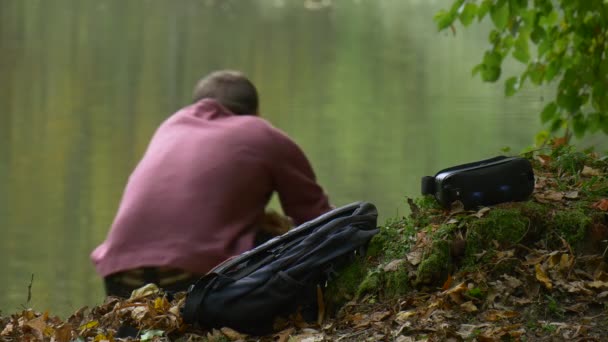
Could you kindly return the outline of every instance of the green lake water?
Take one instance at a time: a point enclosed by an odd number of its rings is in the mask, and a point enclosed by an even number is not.
[[[103,299],[102,285],[89,260],[89,252],[102,241],[113,218],[126,180],[159,122],[189,101],[192,85],[211,70],[226,68],[244,70],[260,88],[262,115],[293,137],[307,153],[321,182],[336,206],[363,199],[377,204],[382,220],[407,213],[405,197],[418,195],[420,177],[451,165],[494,156],[506,145],[517,151],[531,144],[540,126],[537,115],[549,90],[525,90],[513,98],[505,99],[502,84],[484,84],[470,72],[487,46],[486,34],[478,29],[464,31],[458,25],[456,34],[437,32],[432,15],[450,1],[378,0],[339,0],[326,7],[311,9],[306,0],[189,0],[173,1],[151,0],[0,0],[0,223],[3,237],[0,241],[0,309],[6,315],[25,305],[32,273],[31,307],[65,316],[83,305],[94,305]]]

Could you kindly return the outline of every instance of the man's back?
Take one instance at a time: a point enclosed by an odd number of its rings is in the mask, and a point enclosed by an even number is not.
[[[92,257],[100,274],[104,276],[124,270],[145,266],[170,266],[196,273],[203,273],[227,258],[252,248],[256,232],[255,222],[260,219],[273,191],[278,190],[284,210],[298,223],[311,219],[330,209],[327,198],[315,181],[310,165],[298,147],[285,135],[257,116],[232,114],[215,101],[206,99],[185,108],[175,114],[163,123],[156,132],[144,156],[129,179],[118,213],[106,241],[93,252]]]

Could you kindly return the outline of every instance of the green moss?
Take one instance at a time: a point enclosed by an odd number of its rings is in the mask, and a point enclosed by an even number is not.
[[[416,273],[416,285],[432,284],[442,280],[446,277],[451,265],[450,242],[443,240],[434,241],[432,248],[425,258],[421,262]]]
[[[369,292],[374,293],[372,292],[377,292],[380,287],[381,281],[380,275],[380,271],[376,270],[370,270],[360,284],[356,291],[355,298],[360,298],[364,294]]]
[[[379,233],[374,236],[370,242],[367,254],[371,257],[376,257],[385,260],[399,259],[404,257],[409,250],[411,239],[415,232],[414,228],[407,219],[404,218],[400,219],[388,220],[386,225],[380,227]]]
[[[328,283],[328,286],[325,291],[326,301],[330,301],[333,306],[340,306],[344,303],[354,298],[361,283],[368,271],[369,266],[362,258],[357,258],[355,261],[351,263],[339,272],[337,277]]]
[[[506,208],[497,208],[489,212],[487,216],[472,223],[469,227],[467,233],[467,241],[465,255],[465,264],[472,264],[476,262],[475,255],[492,247],[492,241],[498,242],[500,246],[505,247],[518,243],[523,239],[528,231],[530,224],[530,218],[524,216],[520,210],[516,208],[504,209]]]
[[[574,246],[583,240],[586,234],[588,228],[591,222],[591,217],[578,208],[574,210],[562,210],[555,212],[552,222],[555,232],[565,239],[571,246]]]
[[[407,268],[402,264],[397,270],[389,272],[384,272],[384,295],[388,298],[394,298],[405,294],[411,290],[410,281]]]

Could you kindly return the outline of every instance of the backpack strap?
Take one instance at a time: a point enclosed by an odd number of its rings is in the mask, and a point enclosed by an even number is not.
[[[195,324],[198,320],[197,314],[200,306],[209,291],[217,281],[217,274],[213,273],[208,273],[208,274],[199,279],[196,283],[192,285],[188,291],[188,300],[186,300],[181,312],[182,317],[185,323],[191,324]]]

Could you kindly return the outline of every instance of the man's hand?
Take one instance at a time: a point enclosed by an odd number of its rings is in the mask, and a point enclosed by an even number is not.
[[[283,234],[290,230],[293,226],[292,220],[288,217],[280,214],[274,210],[271,209],[266,211],[263,217],[258,224],[258,226],[261,232],[274,236],[278,236]]]

